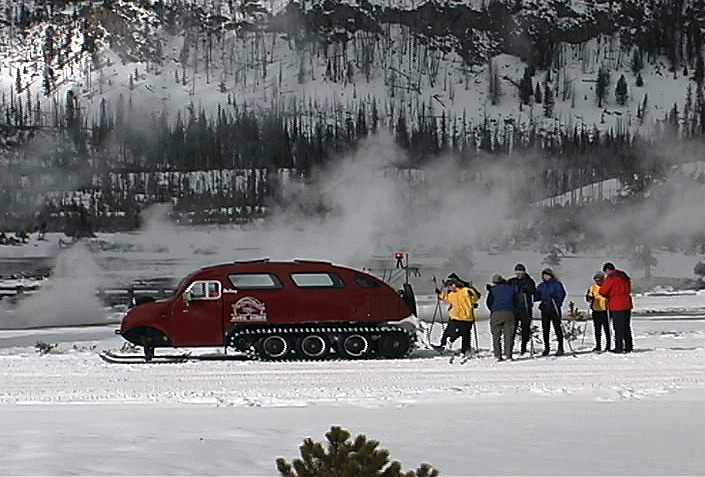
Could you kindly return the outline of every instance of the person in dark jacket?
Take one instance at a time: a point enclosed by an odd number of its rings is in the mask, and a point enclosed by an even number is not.
[[[558,347],[556,355],[559,356],[564,354],[564,338],[561,323],[561,307],[566,296],[566,292],[562,283],[558,281],[554,272],[549,268],[542,270],[542,281],[536,289],[535,298],[539,302],[539,310],[541,311],[542,329],[544,348],[542,356],[547,356],[550,352],[550,327],[552,323],[558,342]]]
[[[504,357],[509,360],[513,360],[513,339],[515,331],[515,320],[514,315],[518,302],[518,297],[516,288],[505,281],[499,274],[493,276],[492,280],[493,286],[488,285],[488,289],[487,306],[490,311],[490,324],[493,346],[494,357],[499,361],[503,361],[502,348],[502,336],[504,339]]]
[[[527,350],[527,345],[531,337],[531,327],[533,307],[533,300],[536,290],[536,286],[534,281],[526,271],[526,268],[521,262],[514,266],[515,276],[507,281],[508,284],[517,288],[518,294],[518,306],[515,312],[515,334],[520,324],[521,326],[521,355],[525,354]]]
[[[612,262],[606,262],[603,267],[606,277],[599,290],[599,294],[605,297],[609,300],[609,312],[613,322],[615,342],[613,352],[618,353],[628,353],[633,351],[633,341],[631,327],[631,310],[633,306],[631,294],[632,289],[630,277],[623,271],[617,270]]]

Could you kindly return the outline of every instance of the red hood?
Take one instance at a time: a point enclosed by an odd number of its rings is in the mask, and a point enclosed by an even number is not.
[[[130,329],[139,326],[144,325],[153,326],[156,319],[158,319],[160,314],[164,313],[168,310],[170,303],[167,299],[141,304],[131,308],[123,318],[121,323],[120,334],[123,334]]]

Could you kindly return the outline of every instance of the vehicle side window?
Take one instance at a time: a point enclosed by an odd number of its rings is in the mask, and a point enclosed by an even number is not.
[[[232,274],[228,275],[228,278],[233,287],[239,290],[266,289],[282,289],[282,283],[276,275],[267,273],[244,273],[242,274]]]
[[[221,298],[221,283],[217,280],[197,280],[189,286],[186,292],[191,300],[215,300]]]
[[[305,273],[292,273],[290,276],[296,286],[302,288],[343,288],[345,285],[341,277],[335,273],[325,272],[309,272]]]
[[[380,286],[378,282],[369,277],[361,275],[353,275],[353,279],[358,286],[362,288],[376,288]]]

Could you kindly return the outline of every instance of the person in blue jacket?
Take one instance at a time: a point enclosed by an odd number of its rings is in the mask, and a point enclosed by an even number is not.
[[[541,313],[542,329],[544,345],[544,349],[542,356],[548,355],[550,351],[550,327],[552,323],[558,342],[558,347],[556,355],[559,356],[564,354],[564,338],[561,323],[561,308],[566,295],[566,291],[562,283],[558,281],[555,274],[549,267],[542,271],[542,281],[536,289],[535,298],[539,303],[539,309]]]
[[[490,326],[492,338],[494,356],[499,362],[504,360],[502,353],[502,337],[504,340],[504,357],[511,361],[513,358],[512,353],[514,341],[515,325],[515,318],[514,314],[517,308],[518,302],[518,289],[510,284],[500,275],[496,274],[492,278],[493,285],[487,285],[488,294],[486,303],[490,313]]]

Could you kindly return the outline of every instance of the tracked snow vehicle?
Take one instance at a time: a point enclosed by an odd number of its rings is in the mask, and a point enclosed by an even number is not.
[[[365,272],[320,261],[302,261],[279,262],[261,259],[250,261],[229,263],[203,268],[185,277],[170,298],[163,300],[139,302],[124,316],[118,333],[131,343],[144,347],[145,358],[149,361],[157,347],[229,347],[265,360],[303,359],[318,360],[333,357],[348,359],[376,358],[399,358],[409,355],[416,340],[415,299],[411,286],[407,283],[397,292],[388,284]]]

